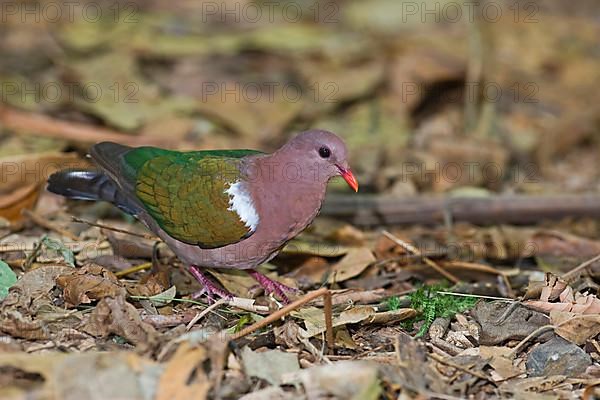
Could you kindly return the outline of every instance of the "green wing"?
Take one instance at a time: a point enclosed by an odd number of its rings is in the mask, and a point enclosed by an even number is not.
[[[240,158],[249,155],[262,153],[250,150],[201,151],[191,152],[178,152],[149,147],[132,149],[124,157],[125,166],[124,170],[130,181],[135,182],[135,193],[151,216],[155,219],[161,228],[176,239],[205,248],[216,248],[237,242],[254,233],[244,223],[236,212],[228,209],[230,198],[225,191],[240,178]]]

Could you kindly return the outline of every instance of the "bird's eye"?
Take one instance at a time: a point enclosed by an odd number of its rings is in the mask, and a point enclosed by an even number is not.
[[[325,147],[322,147],[319,149],[319,153],[320,157],[325,158],[329,158],[331,154],[331,152],[329,148]]]

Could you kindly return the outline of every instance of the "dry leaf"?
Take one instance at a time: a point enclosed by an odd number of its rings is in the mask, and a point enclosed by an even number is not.
[[[159,379],[157,392],[155,400],[176,400],[199,399],[206,399],[211,384],[203,370],[202,364],[208,357],[205,347],[191,347],[186,341],[180,345],[172,358],[166,365],[164,372]]]
[[[352,248],[339,262],[332,266],[329,281],[330,283],[341,282],[354,277],[360,274],[371,264],[376,261],[375,257],[369,248],[365,247],[361,247],[357,248]]]
[[[292,315],[303,320],[307,329],[301,332],[304,338],[308,338],[324,332],[326,328],[325,323],[323,310],[315,307],[308,307],[292,313]],[[360,322],[376,313],[375,308],[370,306],[357,306],[342,312],[338,315],[333,317],[333,327]]]
[[[92,312],[88,320],[81,329],[87,333],[99,337],[104,337],[110,334],[116,334],[137,345],[141,345],[152,347],[157,339],[157,332],[152,326],[142,321],[138,312],[133,305],[126,302],[123,295],[115,298],[109,297],[103,298]]]
[[[93,263],[89,263],[77,270],[69,274],[59,276],[56,281],[57,285],[63,288],[63,294],[65,301],[66,307],[75,307],[81,304],[88,304],[95,300],[101,299],[105,297],[115,297],[124,296],[126,292],[114,274],[103,267]]]
[[[36,184],[31,184],[19,188],[7,194],[0,194],[0,217],[4,218],[12,222],[17,222],[23,219],[22,210],[26,209],[30,210],[34,208],[39,194],[40,185]]]
[[[524,363],[520,363],[518,366],[514,366],[515,362],[512,358],[508,358],[513,349],[508,347],[492,346],[479,346],[479,353],[481,357],[488,360],[488,363],[502,379],[505,379],[513,377],[525,372],[525,367]]]
[[[280,350],[269,350],[262,352],[254,352],[248,347],[242,348],[242,360],[244,367],[247,376],[253,376],[265,380],[274,386],[282,383],[282,377],[284,374],[293,373],[300,370],[297,354],[290,353],[286,353]]]
[[[141,357],[131,352],[96,352],[67,354],[59,352],[51,352],[43,354],[11,353],[0,354],[0,369],[19,373],[19,379],[3,379],[3,384],[0,390],[0,397],[8,399],[26,398],[75,400],[82,399],[119,399],[142,400],[154,397],[154,387],[151,383],[161,367],[152,361]]]
[[[166,290],[169,286],[169,273],[166,268],[161,268],[159,271],[144,275],[144,276],[140,281],[133,284],[127,284],[126,287],[127,291],[130,296],[141,296],[148,297],[160,294]]]
[[[600,317],[597,313],[583,315],[571,312],[552,310],[550,313],[550,319],[555,326],[555,332],[562,337],[567,340],[578,345],[582,345],[588,340],[594,337],[600,333]]]
[[[390,325],[395,324],[399,322],[416,316],[417,314],[416,310],[409,308],[400,309],[386,312],[377,313],[367,318],[360,323],[364,325],[375,324],[383,324]]]
[[[578,293],[573,294],[573,290],[571,287],[567,286],[559,295],[560,302],[551,303],[553,302],[538,300],[529,300],[522,303],[527,306],[544,312],[559,311],[566,311],[578,314],[600,314],[600,299],[593,294],[585,295]]]

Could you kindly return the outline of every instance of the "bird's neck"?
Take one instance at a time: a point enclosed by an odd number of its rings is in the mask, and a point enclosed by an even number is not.
[[[287,231],[291,237],[296,235],[307,227],[320,210],[326,191],[327,181],[316,176],[310,165],[304,165],[300,162],[290,162],[288,158],[282,157],[275,153],[268,156],[257,157],[245,168],[252,194],[259,214],[262,220],[267,219]]]

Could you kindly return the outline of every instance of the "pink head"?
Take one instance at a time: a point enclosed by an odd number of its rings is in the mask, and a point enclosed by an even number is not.
[[[292,139],[281,148],[277,153],[283,154],[300,163],[303,169],[310,170],[317,179],[325,182],[335,176],[341,176],[354,191],[358,191],[358,183],[349,166],[347,160],[348,152],[345,144],[341,138],[330,132],[323,130],[310,130],[301,133]]]

